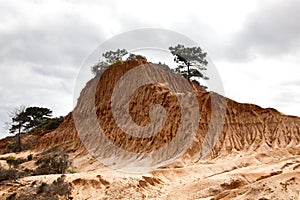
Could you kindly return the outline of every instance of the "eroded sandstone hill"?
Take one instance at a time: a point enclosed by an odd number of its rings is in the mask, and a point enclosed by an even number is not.
[[[68,173],[62,176],[57,174],[24,177],[16,181],[0,184],[0,199],[6,199],[12,196],[21,196],[22,192],[28,195],[35,194],[36,185],[52,185],[57,183],[58,178],[63,178],[70,187],[70,194],[73,199],[152,199],[177,200],[212,199],[236,200],[253,199],[300,199],[300,185],[300,118],[285,115],[271,108],[264,109],[256,105],[239,103],[212,92],[207,92],[198,85],[194,83],[185,84],[185,79],[179,78],[174,81],[169,81],[169,85],[163,83],[172,78],[170,74],[162,76],[160,71],[145,60],[132,60],[114,65],[104,72],[101,77],[96,77],[88,82],[80,95],[76,108],[65,117],[64,121],[56,130],[39,135],[40,139],[35,147],[28,152],[23,152],[14,155],[20,159],[32,153],[35,157],[50,151],[60,152],[58,147],[63,148],[69,156],[72,169],[76,169],[76,173]],[[154,121],[156,126],[162,122],[161,118],[154,118],[153,113],[153,105],[158,104],[165,108],[164,126],[158,130],[156,136],[143,139],[139,138],[134,135],[128,135],[116,124],[115,117],[112,111],[112,97],[120,79],[139,66],[143,66],[146,71],[144,79],[154,76],[162,80],[159,84],[154,82],[137,88],[132,94],[128,106],[130,117],[135,124],[144,127]],[[119,149],[127,149],[126,153],[136,155],[130,158],[124,165],[130,165],[143,159],[143,153],[155,152],[174,141],[175,146],[160,154],[151,154],[151,158],[157,161],[163,157],[172,157],[175,152],[184,152],[164,166],[156,167],[144,173],[124,173],[109,167],[104,166],[90,155],[91,150],[95,149],[99,156],[109,158],[117,163],[117,158],[114,154],[120,155],[107,144],[111,143]],[[196,118],[195,134],[191,134],[194,130],[187,126],[183,129],[184,137],[179,140],[173,139],[180,129],[184,112],[189,120],[183,120],[187,125]],[[179,103],[181,97],[192,97],[191,93],[195,94],[197,106],[188,98],[186,102],[189,108],[199,110],[199,116]],[[100,143],[97,125],[101,127],[108,142]],[[21,164],[24,169],[32,169],[36,167],[33,160]],[[171,87],[176,89],[183,88],[184,92],[172,92],[167,88]],[[120,119],[127,123],[129,117],[121,114]],[[117,102],[123,102],[123,95],[116,97]],[[130,87],[121,88],[124,93],[129,93]],[[127,159],[126,154],[121,157],[123,161]],[[4,165],[5,161],[0,159],[0,165]],[[154,114],[159,114],[159,109]],[[57,188],[60,192],[62,187]],[[1,156],[6,157],[11,154]]]
[[[228,154],[239,151],[245,152],[258,151],[265,151],[272,148],[277,148],[294,147],[300,144],[300,118],[292,116],[285,115],[272,108],[264,109],[258,106],[251,104],[242,104],[212,92],[208,92],[204,90],[198,85],[194,83],[190,83],[193,88],[198,100],[200,116],[197,133],[188,149],[182,157],[187,162],[195,161],[202,157],[208,158],[212,158]],[[166,109],[167,114],[166,124],[156,137],[143,142],[146,146],[139,147],[136,145],[140,143],[139,139],[132,136],[123,136],[122,131],[115,123],[111,109],[111,103],[110,99],[114,88],[120,78],[130,70],[140,65],[152,65],[144,60],[132,60],[113,65],[109,69],[105,71],[100,80],[96,77],[87,83],[78,100],[78,104],[75,110],[80,113],[82,118],[92,112],[90,105],[95,105],[96,114],[99,123],[103,129],[112,135],[106,134],[118,146],[122,148],[127,148],[134,152],[139,148],[147,152],[157,148],[165,143],[169,142],[178,130],[178,125],[181,116],[180,111],[180,105],[174,96],[164,85],[158,84],[151,84],[139,88],[137,92],[133,95],[129,108],[132,119],[135,123],[141,126],[147,125],[150,121],[148,114],[151,105],[157,103],[163,105]],[[73,111],[66,116],[64,121],[58,129],[45,135],[38,143],[35,148],[38,150],[44,150],[54,146],[61,146],[67,149],[76,149],[77,154],[85,155],[87,152],[79,137],[74,122]],[[127,146],[125,141],[131,141]],[[150,77],[153,70],[148,73]],[[209,133],[219,133],[217,134],[208,134]],[[212,150],[209,149],[213,146]]]

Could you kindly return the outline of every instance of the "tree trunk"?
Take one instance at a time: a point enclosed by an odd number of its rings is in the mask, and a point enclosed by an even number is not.
[[[187,65],[188,79],[190,79],[191,78],[190,73],[190,64],[189,63],[185,64]]]
[[[21,128],[19,128],[18,133],[16,136],[16,152],[20,152],[22,150],[21,145],[21,134],[20,136],[21,132]]]

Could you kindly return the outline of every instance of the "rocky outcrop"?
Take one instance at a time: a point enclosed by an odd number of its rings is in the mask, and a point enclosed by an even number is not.
[[[190,149],[190,151],[200,149],[200,144],[206,144],[199,142],[203,140],[204,134],[208,132],[209,125],[215,126],[217,124],[211,123],[209,118],[211,111],[211,101],[212,95],[217,95],[217,97],[226,101],[226,108],[225,121],[210,155],[212,158],[221,155],[225,155],[232,152],[241,151],[245,152],[248,151],[265,151],[271,148],[282,148],[296,146],[300,144],[300,118],[298,117],[285,115],[272,108],[268,108],[264,109],[256,105],[239,103],[227,98],[211,93],[206,93],[198,99],[205,99],[201,101],[202,105],[202,116],[197,136],[197,140]]]
[[[194,83],[190,83],[195,93],[199,106],[199,121],[196,133],[193,137],[192,142],[182,158],[189,160],[196,160],[202,157],[211,158],[229,154],[233,152],[241,151],[245,152],[258,151],[265,151],[270,148],[281,148],[297,146],[300,142],[300,118],[292,116],[285,115],[271,108],[264,109],[256,105],[239,103],[212,92],[208,92],[198,85]],[[78,118],[83,120],[92,112],[96,113],[97,121],[103,129],[108,139],[120,148],[126,149],[131,152],[151,152],[172,141],[178,131],[182,114],[179,101],[173,93],[169,91],[167,86],[160,84],[149,84],[139,88],[132,96],[128,107],[132,120],[138,125],[143,127],[152,122],[149,113],[152,105],[159,104],[163,106],[167,114],[163,128],[158,132],[156,136],[142,139],[128,134],[123,135],[123,130],[115,122],[111,106],[111,98],[113,94],[114,88],[122,76],[135,67],[142,65],[152,65],[144,60],[132,60],[112,65],[101,77],[96,77],[87,83],[86,87],[82,91],[77,106],[73,112],[79,113]],[[74,116],[72,112],[66,116],[64,121],[58,129],[45,135],[36,145],[36,149],[42,150],[59,145],[65,148],[73,148],[82,153],[86,153],[86,150],[81,141],[90,139],[88,134],[83,139],[78,136],[78,128],[74,122]],[[175,88],[183,84],[180,82],[173,83]],[[93,134],[98,129],[92,128],[89,134]],[[84,130],[87,125],[83,125],[80,131]],[[149,70],[149,76],[154,72]],[[161,77],[167,80],[170,77]],[[94,104],[94,108],[89,106]],[[184,144],[177,143],[179,146]],[[160,73],[156,70],[154,73]]]

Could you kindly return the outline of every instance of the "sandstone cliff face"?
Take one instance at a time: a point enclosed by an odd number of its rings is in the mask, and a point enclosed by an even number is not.
[[[196,84],[191,83],[199,105],[198,109],[200,114],[196,134],[193,136],[192,141],[182,158],[188,162],[199,160],[199,158],[213,158],[239,151],[247,152],[256,151],[265,151],[271,148],[297,147],[300,143],[300,118],[285,115],[271,108],[264,109],[256,105],[239,103],[212,92],[207,92]],[[100,125],[108,139],[120,148],[135,153],[140,151],[147,152],[155,151],[162,146],[170,143],[178,131],[180,122],[183,117],[178,100],[168,89],[165,85],[157,84],[149,84],[139,88],[133,95],[128,106],[132,120],[139,126],[145,126],[152,122],[149,116],[149,111],[154,104],[161,104],[166,110],[167,116],[165,120],[165,124],[155,137],[151,137],[142,139],[131,135],[124,135],[122,130],[116,123],[113,116],[111,105],[111,98],[114,88],[121,77],[129,71],[140,65],[151,65],[144,60],[131,60],[113,66],[106,70],[100,79],[96,77],[87,83],[86,87],[82,91],[77,106],[73,112],[77,113],[77,120],[84,120],[91,112],[95,112],[97,121]],[[91,136],[98,128],[90,127],[94,122],[88,122],[80,127],[76,126],[74,122],[74,116],[72,112],[66,116],[64,121],[59,128],[43,137],[36,146],[36,150],[44,150],[51,147],[59,145],[67,149],[71,148],[76,149],[78,153],[86,154],[87,152],[82,142],[93,140]],[[78,128],[81,132],[88,129],[89,133],[82,138],[78,136]],[[110,151],[109,146],[101,146],[108,154]],[[173,83],[175,88],[183,83]],[[174,146],[186,145],[179,142]],[[150,77],[153,71],[148,73]],[[187,128],[187,132],[192,131]],[[162,77],[167,79],[170,77]]]
[[[245,152],[258,151],[265,151],[271,148],[277,148],[294,147],[300,144],[300,118],[298,117],[285,115],[272,108],[264,109],[256,105],[239,103],[227,98],[211,93],[203,93],[198,97],[201,106],[202,104],[201,115],[201,120],[199,126],[196,143],[195,141],[189,151],[194,153],[199,149],[201,149],[200,144],[205,145],[205,140],[203,144],[203,138],[208,131],[210,125],[212,128],[219,124],[212,122],[211,124],[211,98],[214,98],[214,103],[218,102],[224,105],[224,101],[226,101],[226,113],[224,117],[224,123],[221,130],[219,130],[219,134],[213,149],[210,153],[210,157],[216,157],[220,155],[225,155],[232,152],[241,151]],[[222,111],[224,108],[216,108]]]

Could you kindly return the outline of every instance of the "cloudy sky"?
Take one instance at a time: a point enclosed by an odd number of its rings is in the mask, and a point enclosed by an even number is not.
[[[0,137],[8,135],[4,129],[4,122],[9,121],[7,113],[14,108],[21,105],[32,106],[44,106],[52,109],[55,116],[67,114],[73,108],[73,94],[75,81],[82,63],[89,54],[104,41],[120,33],[141,28],[159,28],[172,30],[185,35],[195,41],[207,52],[217,68],[221,77],[226,96],[240,102],[249,102],[257,104],[263,107],[273,107],[284,113],[292,115],[300,115],[300,49],[300,0],[228,0],[160,1],[156,0],[146,1],[117,0],[111,1],[81,0],[26,0],[22,1],[12,0],[0,0],[0,124],[1,128]]]

